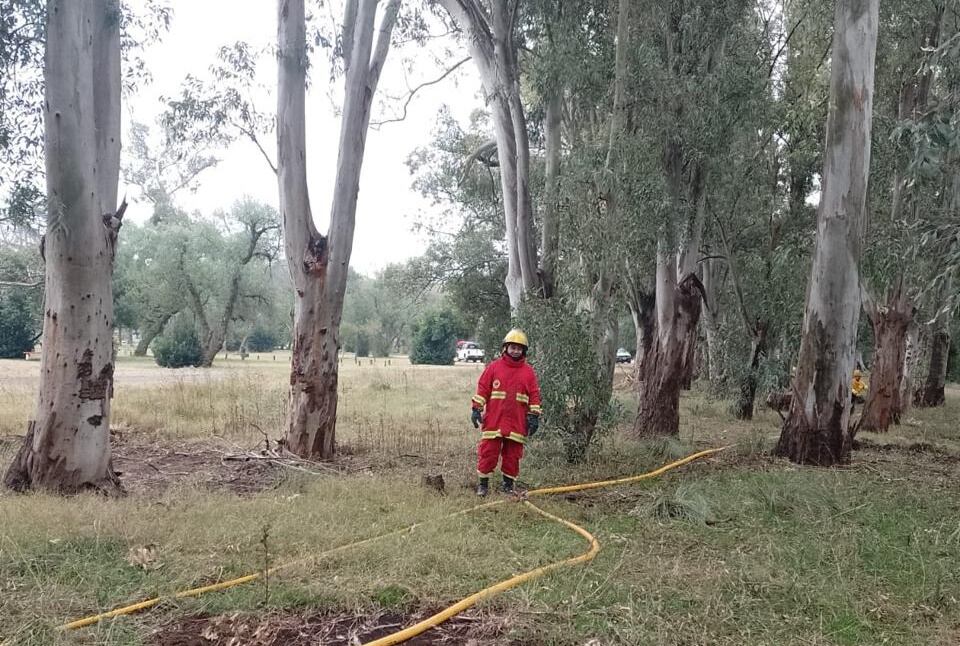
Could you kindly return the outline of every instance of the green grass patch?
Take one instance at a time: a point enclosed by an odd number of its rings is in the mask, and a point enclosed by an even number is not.
[[[955,644],[960,634],[960,500],[957,496],[960,401],[952,390],[946,409],[911,412],[909,422],[884,435],[868,436],[871,448],[855,452],[852,466],[833,470],[800,468],[768,457],[779,418],[762,410],[750,424],[732,421],[724,405],[693,394],[684,397],[680,437],[639,443],[622,431],[608,435],[583,464],[567,465],[560,440],[545,431],[529,444],[521,480],[530,487],[632,476],[707,446],[732,445],[730,451],[651,480],[621,487],[538,499],[533,502],[592,531],[603,547],[592,563],[556,572],[483,603],[484,614],[508,618],[502,637],[526,644],[838,644]],[[357,470],[345,476],[292,474],[274,488],[245,497],[184,484],[156,493],[113,500],[91,495],[66,498],[0,493],[0,637],[18,645],[79,644],[130,645],[147,643],[153,630],[175,617],[219,613],[315,610],[410,613],[441,607],[515,574],[584,552],[583,538],[514,503],[449,519],[445,516],[477,503],[472,494],[475,434],[468,421],[468,401],[479,367],[430,368],[344,361],[338,440]],[[192,441],[244,446],[280,435],[285,402],[285,366],[253,362],[197,377],[188,372],[168,374],[141,361],[122,362],[118,373],[149,380],[118,390],[115,419],[128,441],[147,439],[189,452]],[[65,621],[143,599],[231,578],[290,561],[296,565],[254,583],[194,599],[169,601],[151,611],[67,634],[55,630]],[[416,529],[321,559],[319,552],[422,521]],[[18,415],[28,415],[33,392],[8,388],[0,397]],[[446,495],[420,485],[424,473],[443,473]]]

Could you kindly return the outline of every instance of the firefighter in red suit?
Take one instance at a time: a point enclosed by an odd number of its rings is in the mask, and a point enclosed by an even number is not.
[[[534,370],[526,361],[528,342],[526,335],[520,329],[513,329],[504,338],[500,358],[490,363],[480,377],[472,403],[471,419],[474,427],[481,429],[481,438],[478,447],[478,468],[479,480],[476,495],[485,496],[489,493],[489,480],[499,461],[503,480],[502,491],[512,494],[518,475],[525,442],[538,430],[541,405],[538,381]]]

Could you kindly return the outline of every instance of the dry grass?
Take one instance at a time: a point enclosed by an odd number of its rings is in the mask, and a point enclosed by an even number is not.
[[[566,465],[559,442],[545,434],[531,444],[522,478],[532,485],[592,480],[636,473],[705,445],[732,444],[736,448],[719,458],[640,485],[545,500],[544,507],[594,531],[604,548],[591,565],[554,575],[484,604],[484,615],[504,617],[503,638],[523,644],[769,644],[946,644],[960,632],[960,503],[955,493],[960,470],[960,393],[952,389],[946,409],[912,412],[905,424],[882,436],[871,436],[850,467],[832,470],[800,469],[766,455],[777,433],[777,415],[763,411],[750,424],[732,421],[723,405],[694,394],[683,398],[681,437],[642,445],[616,433],[607,437],[584,465]],[[159,626],[178,617],[243,611],[418,612],[450,602],[498,579],[582,551],[582,539],[513,505],[442,521],[444,515],[472,505],[474,433],[465,411],[480,367],[414,367],[401,360],[358,364],[349,359],[342,364],[338,440],[354,473],[316,477],[290,471],[276,487],[245,497],[199,487],[190,478],[161,492],[118,499],[0,494],[0,635],[17,644],[144,644]],[[118,366],[114,425],[123,429],[125,442],[165,443],[187,452],[192,446],[251,447],[282,432],[287,363],[264,358],[227,363],[211,373],[161,371],[142,361],[122,360]],[[165,606],[68,635],[52,630],[59,622],[128,602],[257,570],[418,521],[435,519],[415,531],[300,567],[263,582]],[[3,433],[21,433],[33,399],[28,365],[19,385],[10,383],[8,365],[0,365],[0,404],[4,404]],[[419,485],[423,473],[442,473],[448,481],[444,497]],[[16,442],[4,443],[7,459]]]

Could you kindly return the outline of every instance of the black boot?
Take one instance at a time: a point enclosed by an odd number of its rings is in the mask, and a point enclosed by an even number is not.
[[[488,495],[489,491],[489,478],[485,477],[480,477],[478,485],[476,491],[477,496],[484,497]]]
[[[514,479],[508,476],[504,475],[503,476],[502,492],[508,494],[513,494],[515,490],[514,487]]]

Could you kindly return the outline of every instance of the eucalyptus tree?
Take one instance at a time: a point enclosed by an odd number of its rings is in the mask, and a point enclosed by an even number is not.
[[[870,223],[864,260],[863,307],[873,329],[874,346],[869,392],[858,429],[885,431],[891,423],[898,423],[902,413],[909,404],[912,388],[914,361],[908,359],[916,356],[918,296],[929,272],[922,262],[906,262],[915,243],[915,225],[936,207],[936,196],[943,187],[922,178],[911,177],[909,147],[905,138],[896,136],[897,131],[921,118],[937,98],[937,84],[929,60],[938,47],[948,17],[947,2],[917,3],[892,1],[883,4],[880,15],[880,40],[891,45],[880,49],[877,59],[877,110],[874,159],[870,182]]]
[[[818,137],[825,121],[827,88],[821,70],[832,14],[821,2],[794,1],[777,10],[758,11],[754,28],[759,40],[755,56],[730,52],[726,73],[739,77],[742,91],[730,98],[735,116],[728,131],[729,147],[713,170],[716,181],[707,201],[708,215],[700,273],[706,294],[703,319],[711,384],[716,391],[734,394],[733,413],[739,419],[752,419],[757,390],[779,386],[795,353],[793,339],[798,337],[804,296],[798,269],[809,262],[809,239],[813,237],[815,212],[806,202],[813,185],[821,142]]]
[[[126,205],[117,206],[120,148],[121,41],[119,0],[48,1],[45,31],[44,112],[47,195],[47,221],[43,249],[45,276],[44,335],[39,396],[35,415],[29,424],[24,442],[5,476],[5,485],[18,490],[38,488],[67,492],[93,488],[109,491],[118,489],[119,481],[111,466],[109,429],[114,363],[112,339],[113,309],[111,282],[116,241]]]
[[[328,233],[320,234],[313,221],[306,177],[305,95],[307,75],[307,50],[304,0],[278,0],[278,97],[276,125],[278,146],[277,173],[286,258],[296,292],[292,357],[286,428],[286,446],[303,457],[328,458],[334,454],[337,399],[339,332],[350,256],[352,249],[360,177],[372,102],[389,48],[401,0],[386,1],[378,28],[376,24],[378,0],[347,0],[341,40],[345,84],[337,167]]]
[[[960,298],[957,288],[960,283],[960,228],[957,224],[957,214],[960,210],[960,9],[954,3],[949,5],[943,22],[945,29],[940,47],[931,54],[927,67],[936,72],[931,104],[928,110],[905,124],[900,132],[909,153],[906,174],[909,184],[915,186],[917,192],[931,199],[915,229],[921,233],[921,242],[914,250],[917,258],[926,260],[927,275],[932,277],[920,295],[926,306],[928,346],[927,374],[922,384],[914,393],[914,403],[919,406],[939,406],[945,403],[944,387],[951,341],[950,331]]]
[[[729,0],[725,2],[633,3],[642,16],[638,21],[637,40],[644,44],[635,55],[634,74],[640,84],[653,84],[659,92],[635,92],[632,105],[636,147],[648,151],[649,162],[656,162],[654,200],[636,210],[646,227],[656,230],[655,304],[650,321],[651,333],[638,367],[638,412],[633,426],[636,434],[676,434],[679,426],[678,406],[680,386],[688,379],[702,303],[703,285],[696,274],[707,211],[707,199],[712,168],[728,145],[731,104],[723,99],[735,93],[733,80],[725,73],[730,50],[742,50],[741,40],[756,38],[745,26],[751,10],[749,1]],[[635,257],[627,260],[639,268],[648,259]],[[632,267],[627,270],[636,275],[641,273]]]
[[[830,465],[847,460],[852,447],[849,385],[855,361],[855,346],[860,307],[860,260],[871,151],[871,132],[879,0],[837,0],[835,6],[829,109],[824,153],[823,188],[818,214],[816,246],[808,291],[800,352],[793,388],[795,393],[774,452],[799,463]]]
[[[499,169],[507,248],[508,269],[505,282],[512,312],[516,312],[525,294],[542,293],[541,281],[537,271],[537,249],[532,201],[530,194],[530,148],[527,119],[521,95],[521,77],[518,35],[519,3],[512,5],[505,0],[438,0],[466,40],[468,49],[480,74],[486,102],[491,114]]]

